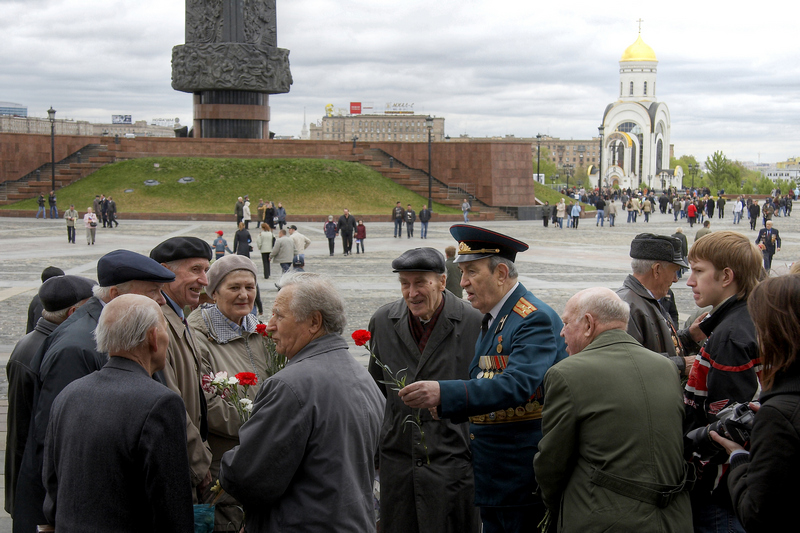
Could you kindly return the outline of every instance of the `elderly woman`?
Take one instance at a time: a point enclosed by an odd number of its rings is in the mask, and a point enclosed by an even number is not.
[[[800,466],[797,453],[800,448],[800,346],[800,275],[790,274],[768,279],[757,286],[749,296],[747,306],[756,328],[762,365],[760,405],[751,403],[750,407],[757,411],[751,433],[749,453],[738,444],[711,431],[710,436],[731,454],[728,484],[735,512],[747,532],[785,531],[789,524],[793,523]]]
[[[94,245],[95,243],[96,229],[98,222],[97,216],[96,215],[91,207],[87,208],[87,212],[84,216],[84,221],[86,232],[87,245]]]
[[[257,272],[255,264],[248,258],[238,255],[228,255],[214,262],[207,273],[208,281],[206,292],[213,300],[215,304],[201,306],[189,316],[188,323],[192,330],[192,336],[202,360],[204,374],[227,372],[230,377],[241,372],[251,372],[257,375],[258,385],[248,390],[248,399],[254,400],[261,383],[267,378],[267,353],[262,339],[256,331],[258,320],[251,314],[256,296]],[[211,475],[214,480],[218,478],[221,455],[239,443],[238,434],[241,422],[235,407],[216,394],[206,392],[208,408],[208,442],[212,451]],[[242,519],[237,502],[227,494],[216,501],[216,531],[237,531]],[[207,502],[213,501],[215,494],[207,491],[203,498]]]

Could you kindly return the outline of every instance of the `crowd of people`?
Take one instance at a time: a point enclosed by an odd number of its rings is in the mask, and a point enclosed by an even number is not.
[[[442,252],[430,247],[411,248],[390,262],[398,281],[398,298],[375,310],[367,328],[352,337],[371,352],[368,369],[354,361],[342,336],[346,324],[343,297],[327,278],[301,270],[310,240],[284,219],[267,223],[268,201],[258,208],[260,233],[254,241],[244,218],[250,203],[244,196],[232,250],[219,230],[213,244],[194,237],[172,237],[154,247],[148,257],[125,250],[110,252],[97,261],[97,282],[48,268],[31,311],[32,330],[16,346],[8,363],[9,403],[5,504],[17,532],[33,533],[43,523],[67,531],[195,531],[193,506],[214,505],[214,531],[347,531],[419,532],[616,531],[717,531],[718,523],[735,532],[777,531],[789,523],[800,428],[800,264],[785,276],[768,277],[765,243],[781,244],[769,221],[755,243],[736,231],[710,231],[689,246],[680,227],[675,236],[641,233],[630,242],[631,272],[617,291],[594,287],[571,296],[561,316],[522,284],[515,258],[529,246],[516,238],[473,225],[458,223],[449,229],[456,244]],[[344,255],[364,252],[365,226],[345,209],[335,224],[331,214],[323,228],[332,254],[340,231]],[[269,321],[262,325],[255,314],[259,271],[249,255],[253,245],[262,255],[265,279],[276,261],[283,271]],[[684,271],[698,310],[681,328],[670,289]],[[399,203],[393,212],[396,239],[413,221]],[[614,192],[593,198],[600,222],[614,202]],[[376,473],[380,480],[380,514],[376,516],[374,497]],[[237,375],[222,393],[207,385]],[[272,350],[286,359],[285,369],[271,367]],[[252,386],[230,401],[238,380]]]

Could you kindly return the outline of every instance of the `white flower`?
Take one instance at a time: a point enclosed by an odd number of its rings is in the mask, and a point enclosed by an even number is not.
[[[220,384],[225,385],[228,379],[228,375],[227,372],[221,371],[223,372],[217,372],[212,380],[212,383],[216,385]]]
[[[229,379],[228,377],[227,383],[229,386],[233,386],[238,384],[239,382],[238,378],[234,377],[230,377]]]
[[[239,401],[242,407],[242,409],[246,412],[252,412],[253,407],[253,403],[250,399],[246,398],[244,398]]]

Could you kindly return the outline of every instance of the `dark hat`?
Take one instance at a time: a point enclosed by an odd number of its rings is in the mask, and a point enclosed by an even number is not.
[[[393,272],[401,272],[405,271],[412,272],[434,272],[442,275],[445,271],[445,260],[441,252],[433,248],[426,247],[424,248],[417,248],[406,251],[392,262]]]
[[[454,262],[458,263],[463,262],[473,261],[496,255],[514,262],[518,252],[524,252],[530,247],[525,243],[506,235],[472,225],[458,224],[450,228],[451,235],[459,242],[458,254]]]
[[[127,250],[115,250],[100,258],[97,265],[98,283],[103,287],[108,287],[135,280],[162,283],[169,283],[175,280],[174,273],[149,257]]]
[[[210,261],[212,258],[212,250],[209,244],[205,241],[196,237],[190,237],[180,236],[168,239],[157,245],[150,253],[150,258],[160,263],[165,263],[190,258],[204,258]]]
[[[41,276],[41,281],[44,282],[49,279],[53,277],[60,276],[64,276],[65,272],[61,269],[53,266],[49,266],[43,270]]]
[[[298,229],[296,225],[291,225],[290,224],[289,229],[291,229],[295,231],[297,231],[297,229]]]
[[[49,312],[53,312],[68,308],[87,298],[92,297],[92,287],[98,283],[84,277],[69,275],[64,275],[50,278],[42,284],[39,290],[38,294],[44,309]]]
[[[682,245],[680,240],[674,237],[646,233],[637,235],[631,243],[630,256],[635,259],[662,261],[671,262],[683,268],[690,268],[682,254]]]
[[[293,261],[292,265],[295,267],[304,267],[305,263],[304,264],[304,259],[299,256],[297,256]]]

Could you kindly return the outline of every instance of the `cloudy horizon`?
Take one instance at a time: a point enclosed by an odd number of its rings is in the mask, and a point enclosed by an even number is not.
[[[595,138],[605,107],[617,99],[620,54],[636,40],[640,17],[643,40],[654,49],[658,59],[657,99],[669,107],[672,122],[671,139],[676,156],[693,154],[701,161],[718,149],[732,160],[775,163],[798,155],[800,53],[794,43],[794,7],[755,6],[741,2],[675,2],[667,6],[643,6],[620,13],[595,2],[539,3],[508,0],[490,4],[482,0],[408,1],[394,5],[358,0],[278,0],[278,46],[289,49],[294,82],[290,93],[270,96],[272,132],[299,137],[305,110],[309,124],[322,118],[327,103],[346,110],[351,101],[372,102],[380,109],[387,102],[412,102],[417,113],[445,117],[446,135],[534,137],[538,132],[565,139]],[[184,4],[183,0],[124,2],[120,0],[0,0],[5,15],[0,23],[4,38],[0,76],[0,100],[24,104],[30,116],[44,116],[51,105],[61,118],[109,123],[113,114],[131,114],[136,121],[179,117],[184,125],[191,123],[192,95],[171,89],[171,47],[184,43]]]

